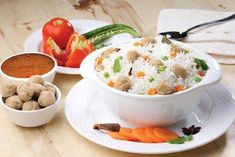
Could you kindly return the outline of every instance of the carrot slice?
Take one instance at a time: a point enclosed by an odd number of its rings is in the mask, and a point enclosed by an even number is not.
[[[146,128],[145,131],[145,133],[147,137],[148,138],[157,143],[161,143],[166,142],[166,141],[160,138],[154,134],[154,128]]]
[[[133,132],[132,132],[134,136],[135,137],[140,141],[146,143],[154,143],[154,141],[148,138],[145,133],[145,128],[137,128],[133,129]]]
[[[182,85],[177,85],[176,87],[176,91],[179,92],[184,90],[184,86]]]
[[[133,46],[140,46],[138,45],[142,46],[143,45],[139,42],[135,42],[134,41]]]
[[[107,86],[113,87],[114,86],[114,82],[113,81],[109,81],[107,84],[109,85]]]
[[[140,72],[137,72],[136,76],[139,78],[145,76],[145,73],[142,71],[138,71]]]
[[[120,133],[118,132],[108,132],[108,135],[113,138],[119,140],[127,140],[129,139],[124,136],[120,135]]]
[[[143,57],[145,61],[149,59],[149,57],[150,56],[146,55],[141,56]]]
[[[102,64],[103,58],[101,57],[97,57],[96,60],[97,65],[98,65]]]
[[[147,93],[149,95],[154,95],[158,92],[153,88],[150,88]]]
[[[177,57],[175,56],[177,55],[175,51],[172,51],[170,55],[173,57]]]
[[[119,131],[119,134],[125,137],[129,140],[132,141],[137,141],[135,142],[140,141],[132,134],[133,130],[134,129],[129,128],[121,127]]]
[[[154,128],[154,134],[161,139],[165,140],[166,141],[173,140],[178,138],[178,135],[172,131],[168,130],[169,129],[162,128],[156,127],[158,128]]]

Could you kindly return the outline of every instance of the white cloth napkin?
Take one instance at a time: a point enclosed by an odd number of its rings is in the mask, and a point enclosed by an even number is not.
[[[235,19],[221,24],[208,27],[205,27],[198,29],[192,31],[184,42],[189,44],[197,49],[207,53],[211,55],[217,59],[220,63],[229,64],[235,64]],[[211,21],[223,18],[229,16],[235,12],[223,12],[203,10],[185,9],[165,9],[160,12],[158,19],[157,28],[157,33],[168,31],[184,31],[191,27],[202,23]]]

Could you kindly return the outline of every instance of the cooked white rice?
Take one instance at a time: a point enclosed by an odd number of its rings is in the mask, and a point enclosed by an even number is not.
[[[172,44],[161,43],[161,38],[159,38],[156,43],[152,44],[134,46],[134,44],[132,43],[117,46],[120,50],[111,54],[110,57],[106,58],[103,57],[102,64],[103,70],[97,70],[97,75],[104,83],[108,84],[109,81],[115,82],[120,75],[124,75],[130,77],[131,83],[131,87],[126,92],[137,94],[147,94],[150,88],[156,89],[157,84],[161,81],[163,81],[168,85],[172,87],[176,87],[180,85],[184,87],[184,89],[189,88],[198,83],[195,79],[195,77],[198,77],[197,71],[202,69],[195,66],[197,66],[194,60],[195,57],[200,58],[200,56],[192,51],[188,51],[187,53],[183,52],[177,53],[176,57],[172,57],[170,52],[173,46]],[[171,67],[175,64],[180,65],[186,69],[188,75],[185,79],[178,77],[172,72]],[[161,72],[158,72],[157,68],[149,64],[151,59],[157,59],[161,60],[164,64],[165,70]],[[127,57],[127,52],[132,50],[136,50],[140,56],[136,61],[130,62]],[[118,60],[120,61],[121,68],[120,72],[115,73],[113,69],[115,60],[122,55],[122,59]],[[140,71],[144,72],[145,75],[142,77],[137,77],[136,74]],[[145,60],[142,56],[146,56],[147,55],[149,59]],[[167,56],[167,60],[161,59],[165,56]],[[132,67],[131,75],[129,76],[129,72]],[[106,73],[106,77],[104,76]]]

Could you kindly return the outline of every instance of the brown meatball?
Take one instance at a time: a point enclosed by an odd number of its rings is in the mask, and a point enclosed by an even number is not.
[[[56,89],[51,85],[46,85],[45,87],[46,89],[44,90],[48,90],[54,93],[55,96],[56,94]]]
[[[131,62],[132,62],[138,59],[139,55],[140,56],[137,52],[138,51],[132,50],[128,52],[127,53],[127,59]]]
[[[30,85],[32,88],[34,93],[33,96],[37,98],[38,98],[40,94],[44,89],[45,91],[45,87],[40,84],[36,83],[30,83]]]
[[[37,83],[43,85],[44,83],[44,82],[43,78],[39,75],[34,75],[30,77],[28,81],[30,83]]]
[[[161,60],[157,59],[152,59],[150,62],[151,67],[152,66],[155,66],[156,68],[160,66],[164,65]]]
[[[172,42],[165,36],[163,36],[161,42],[164,43],[168,44],[172,44]]]
[[[22,83],[18,84],[17,89],[17,93],[19,97],[22,101],[26,101],[31,100],[32,96],[33,96],[34,92],[33,88],[31,87],[29,83],[25,82],[20,82]]]
[[[22,110],[27,111],[36,110],[41,108],[38,103],[38,102],[31,100],[29,101],[25,101],[27,102],[23,103]]]
[[[174,64],[171,68],[171,69],[173,72],[177,77],[182,77],[180,78],[186,79],[188,74],[185,68],[178,64]]]
[[[22,101],[19,97],[20,96],[14,95],[10,97],[5,100],[5,104],[9,107],[14,109],[18,109],[18,110],[22,109],[23,102]]]
[[[102,65],[95,65],[95,67],[96,71],[100,71],[104,70],[104,66]]]
[[[182,52],[186,52],[188,51],[180,47],[175,45],[175,47],[174,45],[171,49],[172,52],[178,53]]]
[[[6,98],[11,96],[15,94],[16,92],[17,85],[15,83],[11,82],[8,82],[2,86],[2,97]]]
[[[146,37],[142,39],[141,40],[140,42],[141,44],[142,45],[155,44],[157,41],[156,42],[155,38],[150,37]]]
[[[114,88],[115,88],[122,91],[128,91],[130,89],[131,85],[131,81],[129,77],[121,75],[121,77],[120,75],[114,83]]]
[[[160,81],[162,82],[159,82],[156,88],[158,94],[163,95],[165,95],[173,93],[173,89],[174,90],[171,86],[167,85],[164,81]]]
[[[45,107],[49,106],[55,103],[56,102],[56,98],[53,92],[48,90],[44,90],[46,91],[42,91],[38,99],[38,102],[40,106]]]
[[[102,57],[107,58],[114,52],[116,52],[120,50],[119,48],[111,48],[113,47],[109,48],[102,53]]]

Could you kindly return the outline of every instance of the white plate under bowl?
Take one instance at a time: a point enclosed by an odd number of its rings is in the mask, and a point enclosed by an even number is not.
[[[111,24],[110,23],[102,21],[94,20],[69,20],[69,21],[73,26],[75,30],[75,32],[82,34],[97,28],[107,25]],[[28,37],[25,42],[24,47],[24,51],[27,52],[42,52],[42,28],[40,28],[28,36]],[[119,34],[112,37],[108,40],[106,42],[107,44],[112,43],[117,43],[121,41],[122,42],[124,41],[133,39],[133,38],[130,34],[124,33],[123,34]],[[60,66],[58,66],[57,71],[59,73],[76,75],[74,74],[80,74],[79,68],[72,68]]]
[[[110,113],[104,106],[99,98],[99,91],[96,90],[94,85],[91,81],[83,79],[72,88],[66,98],[65,103],[65,114],[71,126],[81,135],[93,142],[108,148],[125,152],[145,154],[162,154],[178,152],[189,150],[206,144],[214,140],[223,134],[229,128],[233,121],[235,116],[235,107],[234,100],[231,94],[223,85],[219,84],[216,85],[207,89],[203,95],[199,104],[195,110],[182,121],[169,127],[169,128],[182,136],[181,128],[193,125],[202,127],[201,131],[195,135],[193,141],[187,142],[184,144],[178,144],[159,143],[153,144],[114,140],[105,133],[93,129],[93,125],[96,123],[119,123],[123,126],[128,127],[137,127],[119,119]]]

